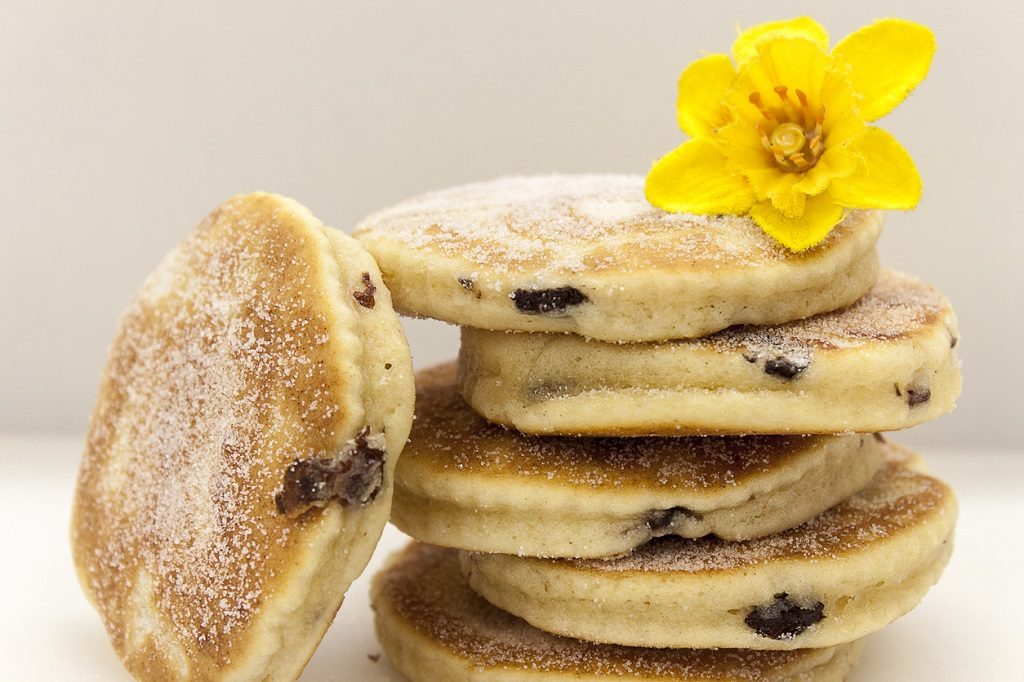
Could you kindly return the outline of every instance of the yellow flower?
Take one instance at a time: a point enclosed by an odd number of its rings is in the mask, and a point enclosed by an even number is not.
[[[935,47],[933,33],[925,26],[899,19],[884,19],[857,30],[828,51],[828,36],[822,25],[807,17],[759,25],[741,33],[732,47],[732,57],[712,53],[691,64],[679,79],[678,124],[692,138],[656,162],[646,180],[646,196],[652,204],[673,212],[749,215],[764,231],[793,251],[803,251],[821,242],[850,208],[910,209],[919,203],[921,180],[909,154],[887,131],[866,124],[887,114],[926,76]]]

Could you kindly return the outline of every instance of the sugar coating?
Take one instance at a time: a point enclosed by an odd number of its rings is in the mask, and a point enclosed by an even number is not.
[[[338,367],[346,342],[323,299],[317,242],[287,224],[295,218],[267,197],[255,200],[240,198],[221,207],[164,260],[123,314],[111,348],[80,471],[72,535],[76,562],[119,653],[140,651],[150,674],[157,674],[162,656],[177,660],[180,667],[201,658],[222,666],[232,662],[238,637],[256,618],[288,572],[306,531],[321,522],[316,514],[294,520],[277,514],[273,499],[286,466],[298,457],[328,457],[336,453],[339,433],[347,433],[354,415],[348,401],[353,388]]]
[[[696,539],[668,537],[654,540],[629,554],[613,560],[556,560],[579,570],[603,572],[695,572],[740,569],[783,559],[798,559],[810,562],[836,558],[852,553],[888,536],[912,529],[927,522],[947,503],[952,493],[946,485],[936,479],[907,467],[898,453],[895,460],[886,462],[868,486],[848,500],[832,508],[801,526],[770,536],[739,542],[726,542],[710,536]],[[896,446],[886,445],[890,453]]]
[[[619,175],[550,175],[506,178],[429,193],[370,215],[352,233],[377,259],[399,312],[481,329],[572,333],[609,342],[641,342],[702,337],[736,324],[769,324],[789,321],[852,303],[869,289],[878,272],[876,243],[883,221],[879,211],[851,211],[822,244],[797,254],[786,250],[745,217],[669,214],[646,203],[642,177]]]
[[[814,436],[681,437],[596,438],[527,436],[487,422],[468,406],[457,392],[454,362],[419,372],[417,376],[417,417],[403,458],[405,467],[422,462],[432,467],[497,476],[507,475],[593,489],[629,486],[639,489],[704,492],[734,487],[751,478],[767,475],[821,446],[828,437]]]
[[[666,213],[650,205],[644,197],[642,176],[593,174],[507,177],[424,194],[368,216],[356,227],[355,236],[395,240],[410,249],[433,251],[464,264],[497,273],[521,273],[529,271],[542,276],[604,271],[630,273],[657,268],[691,270],[731,267],[756,268],[804,257],[786,250],[745,217],[721,215],[711,216]],[[850,232],[846,220],[815,251],[824,249]]]
[[[374,580],[374,601],[386,603],[414,628],[450,652],[467,659],[476,667],[524,669],[539,672],[575,672],[613,676],[642,675],[657,679],[698,680],[757,680],[774,679],[813,668],[828,661],[834,655],[832,650],[759,651],[733,649],[654,649],[591,643],[549,634],[531,626],[524,621],[492,606],[471,590],[458,569],[457,551],[414,543],[394,559],[389,567]]]
[[[883,268],[875,285],[865,296],[849,307],[784,324],[772,326],[735,326],[707,337],[691,341],[696,347],[705,346],[723,350],[746,349],[759,356],[784,353],[800,359],[809,359],[810,348],[840,349],[869,346],[877,342],[893,340],[908,336],[935,323],[942,315],[951,313],[949,303],[938,290],[914,277]]]

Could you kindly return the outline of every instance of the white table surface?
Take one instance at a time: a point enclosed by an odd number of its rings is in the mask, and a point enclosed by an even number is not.
[[[955,554],[943,577],[915,611],[870,637],[862,660],[849,682],[1024,681],[1024,452],[945,451],[926,454],[932,472],[954,485],[961,505]],[[0,438],[0,541],[4,553],[0,566],[0,677],[4,680],[130,680],[111,649],[99,619],[82,595],[72,569],[68,539],[69,510],[81,441],[77,439]],[[350,587],[344,606],[303,675],[302,680],[348,680],[362,682],[393,682],[401,679],[382,656],[376,663],[368,657],[380,653],[372,628],[372,616],[368,604],[368,579],[388,553],[401,546],[406,538],[390,525],[365,574]]]

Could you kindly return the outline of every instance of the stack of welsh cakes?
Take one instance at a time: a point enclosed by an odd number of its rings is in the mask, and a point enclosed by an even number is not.
[[[957,504],[948,486],[924,473],[921,458],[878,434],[922,423],[951,410],[960,388],[955,315],[941,293],[912,277],[879,268],[876,247],[883,217],[877,212],[851,212],[822,245],[798,255],[785,250],[743,217],[665,214],[644,201],[641,177],[551,176],[506,179],[428,194],[367,217],[355,234],[378,260],[399,311],[464,325],[458,362],[431,368],[417,375],[417,420],[396,472],[393,522],[418,540],[392,559],[373,585],[379,637],[394,665],[412,680],[842,680],[860,655],[860,639],[912,609],[940,575],[951,551]]]

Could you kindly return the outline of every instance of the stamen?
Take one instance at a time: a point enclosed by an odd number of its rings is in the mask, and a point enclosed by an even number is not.
[[[791,120],[800,120],[801,113],[798,107],[789,96],[787,87],[783,85],[779,85],[772,88],[778,96],[781,102],[785,117]]]
[[[796,89],[796,94],[800,104],[804,127],[809,127],[811,123],[814,119],[808,99],[805,93],[801,89]]]
[[[760,92],[751,92],[748,98],[749,102],[754,105],[767,120],[772,120],[774,116],[763,104]]]
[[[811,168],[813,164],[807,161],[801,153],[790,155],[789,159],[797,168],[801,172],[805,171]]]
[[[792,97],[790,89],[784,85],[776,85],[772,87],[780,103],[770,108],[765,105],[761,93],[756,91],[749,94],[749,100],[761,113],[766,122],[757,123],[756,130],[762,145],[770,154],[778,167],[786,172],[804,172],[813,168],[823,154],[825,147],[822,127],[825,117],[825,109],[822,105],[815,110],[805,92],[799,89],[794,89],[796,101]]]
[[[774,156],[777,163],[783,166],[787,165],[787,159],[785,154],[782,149],[776,146],[772,146],[770,149]]]

